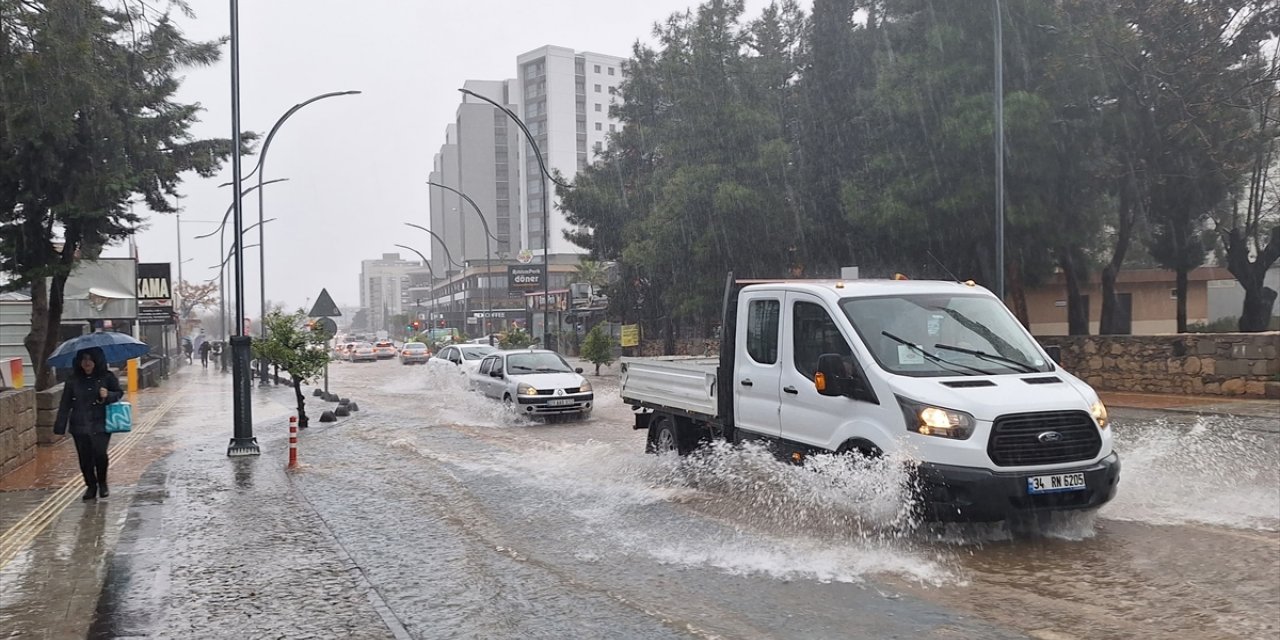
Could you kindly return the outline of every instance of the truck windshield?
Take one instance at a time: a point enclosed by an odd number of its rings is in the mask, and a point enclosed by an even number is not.
[[[919,377],[1044,372],[1053,369],[1012,315],[996,300],[984,296],[962,295],[911,295],[886,297],[848,298],[841,301],[841,308],[880,366],[891,373]]]

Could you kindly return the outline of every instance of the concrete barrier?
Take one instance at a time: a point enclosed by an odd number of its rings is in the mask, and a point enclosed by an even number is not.
[[[0,478],[35,459],[38,445],[36,426],[36,392],[31,389],[0,390]]]
[[[63,390],[63,384],[58,384],[44,391],[36,392],[36,424],[38,443],[42,445],[51,445],[56,444],[67,438],[67,435],[54,435],[53,430]]]

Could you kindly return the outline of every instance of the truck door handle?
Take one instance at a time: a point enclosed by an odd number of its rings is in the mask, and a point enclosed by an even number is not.
[[[753,382],[749,379],[744,379],[739,383],[743,386],[749,387],[753,386]]]
[[[798,394],[798,390],[792,386],[786,386],[782,389],[785,393],[792,394]]]

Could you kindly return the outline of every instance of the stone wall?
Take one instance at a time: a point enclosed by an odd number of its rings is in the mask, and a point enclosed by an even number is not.
[[[1151,336],[1044,336],[1038,338],[1043,345],[1061,347],[1061,365],[1099,390],[1117,391],[1280,398],[1280,331],[1267,333],[1183,334]]]
[[[668,355],[694,356],[717,355],[719,351],[719,341],[714,339],[676,339],[675,344],[675,352],[670,354],[665,353],[665,340],[657,339],[653,340],[641,340],[639,356],[650,357]]]
[[[36,394],[32,389],[0,390],[0,478],[34,459],[36,455],[37,442],[35,400]]]
[[[64,434],[60,436],[52,433],[63,390],[63,385],[59,384],[47,390],[36,393],[36,426],[39,445],[49,445],[58,443],[68,437]]]

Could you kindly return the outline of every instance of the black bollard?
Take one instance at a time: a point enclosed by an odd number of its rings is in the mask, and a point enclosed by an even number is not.
[[[358,403],[352,402],[347,405],[348,410],[352,412],[356,412],[359,411],[359,408],[357,404]]]
[[[346,405],[339,405],[334,411],[334,415],[338,417],[346,417],[350,415],[350,411],[348,409]]]
[[[312,395],[315,397],[320,397],[324,395],[324,391],[320,388],[316,388],[315,390],[314,388]]]
[[[338,401],[339,405],[347,405],[351,402],[349,398],[342,398]]]
[[[326,410],[321,414],[320,421],[323,423],[336,422],[336,417],[333,411]]]

